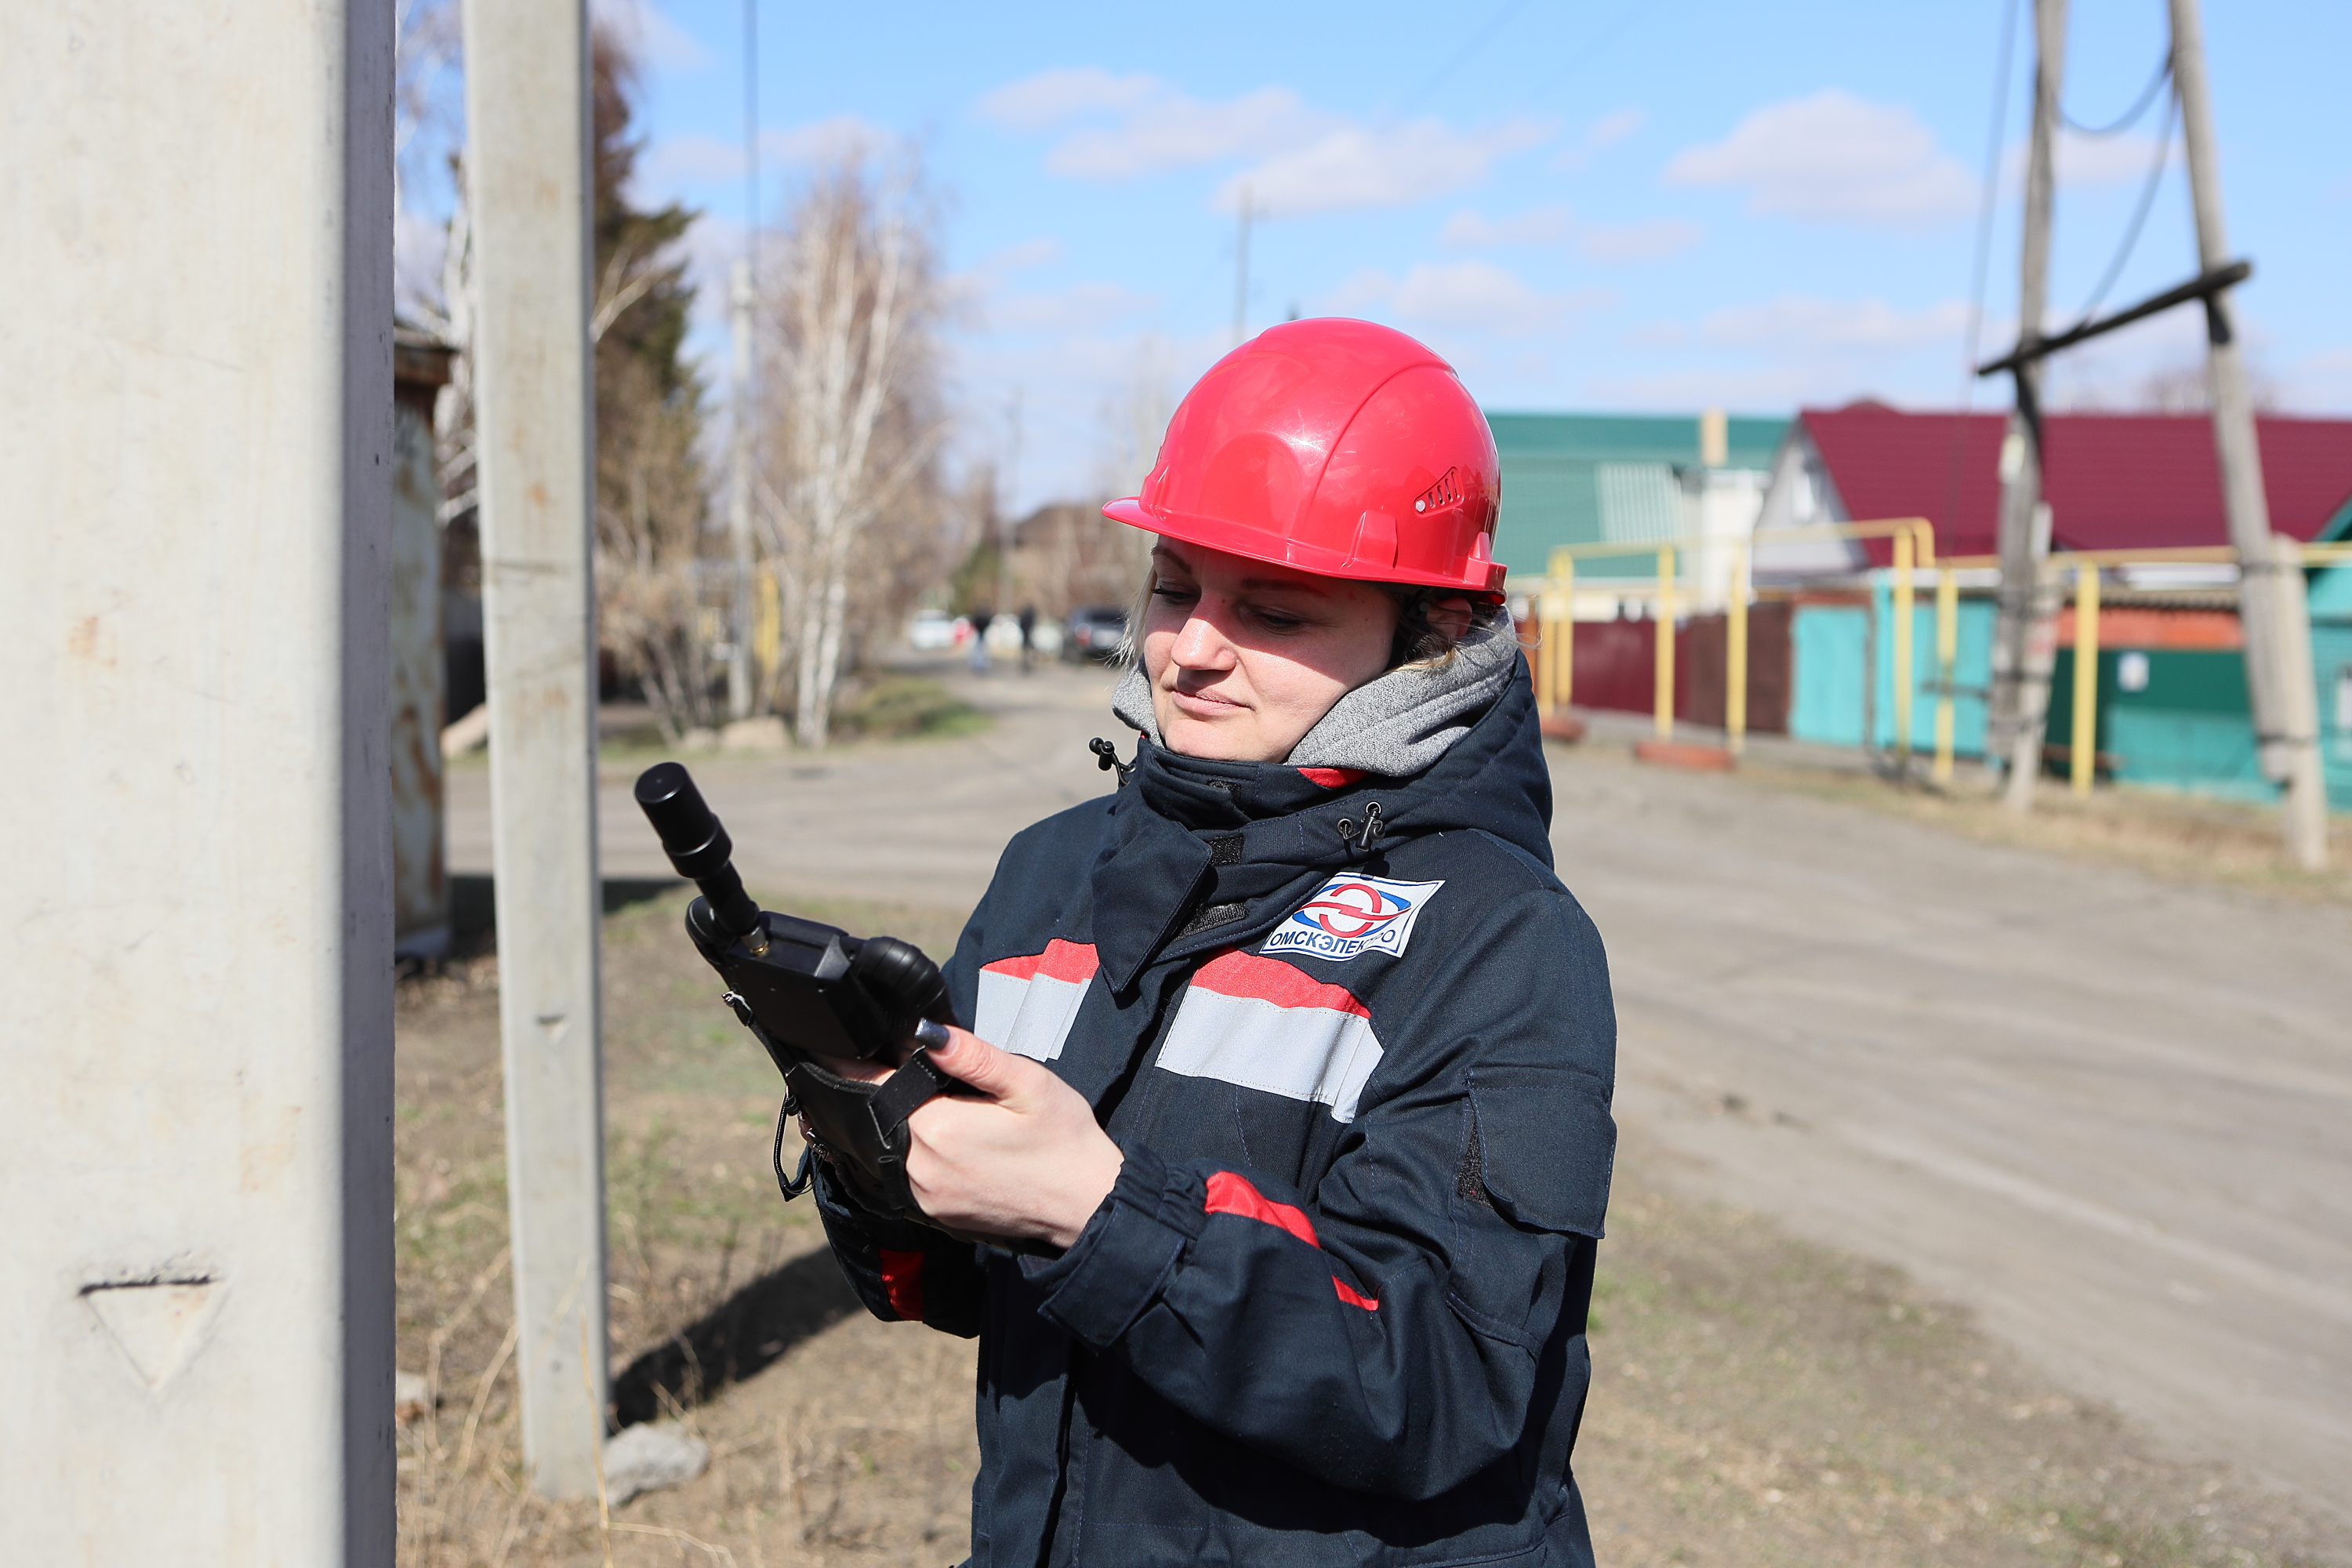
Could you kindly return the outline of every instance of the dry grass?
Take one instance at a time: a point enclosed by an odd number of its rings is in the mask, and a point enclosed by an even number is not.
[[[951,1563],[963,1556],[973,1468],[971,1344],[865,1317],[830,1262],[811,1209],[778,1201],[768,1171],[773,1072],[716,1004],[715,985],[677,931],[675,896],[610,916],[606,942],[611,1317],[616,1395],[637,1413],[677,1418],[711,1445],[711,1468],[697,1482],[616,1508],[539,1502],[523,1488],[515,1420],[493,959],[404,984],[399,1015],[398,1211],[401,1366],[432,1378],[438,1397],[400,1429],[400,1557],[403,1566]],[[1608,1563],[1997,1564],[2181,1568],[2327,1560],[2322,1527],[2221,1474],[2163,1462],[2111,1415],[2031,1382],[1951,1310],[1916,1299],[1895,1272],[1798,1243],[1750,1216],[1669,1199],[1634,1143],[1621,1170],[1591,1340],[1599,1371],[1578,1458],[1601,1559]],[[861,931],[893,930],[939,953],[953,938],[952,915],[801,900],[788,906]]]
[[[1796,767],[1769,762],[1743,761],[1738,776],[1767,786],[1906,816],[1980,841],[2134,868],[2175,881],[2215,884],[2291,898],[2352,903],[2352,816],[2331,816],[2330,868],[2315,874],[2298,870],[2284,859],[2276,808],[2140,789],[2101,786],[2087,799],[2074,797],[2062,782],[2044,781],[2031,814],[2019,815],[2002,805],[1980,779],[1943,790],[1928,784]]]

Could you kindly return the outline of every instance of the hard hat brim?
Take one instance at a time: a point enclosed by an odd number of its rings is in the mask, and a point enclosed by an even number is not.
[[[1361,559],[1351,552],[1342,552],[1218,518],[1150,510],[1139,495],[1111,501],[1101,508],[1104,516],[1139,529],[1208,548],[1318,575],[1358,581],[1454,589],[1462,592],[1499,596],[1508,569],[1483,554],[1486,536],[1480,535],[1481,552],[1469,558],[1462,576],[1409,570],[1390,562]]]

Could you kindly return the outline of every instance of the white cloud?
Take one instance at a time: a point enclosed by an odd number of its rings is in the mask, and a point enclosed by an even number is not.
[[[1448,248],[1475,248],[1516,245],[1572,245],[1586,259],[1609,266],[1661,260],[1687,250],[1705,237],[1703,226],[1684,220],[1665,219],[1619,225],[1580,225],[1564,205],[1539,206],[1512,216],[1492,220],[1471,209],[1453,213],[1438,234],[1438,244]]]
[[[1307,103],[1290,87],[1268,86],[1223,100],[1197,100],[1142,73],[1118,76],[1095,66],[1045,71],[995,89],[979,101],[978,113],[997,123],[1024,131],[1075,125],[1046,153],[1045,168],[1060,175],[1099,180],[1125,179],[1207,163],[1251,159],[1254,165],[1223,183],[1216,204],[1236,210],[1246,189],[1253,209],[1273,216],[1402,205],[1464,188],[1483,179],[1496,158],[1549,138],[1554,128],[1525,118],[1467,132],[1429,117],[1397,125],[1371,125]]]
[[[1112,282],[1088,281],[1051,292],[1002,296],[984,306],[986,324],[992,330],[1009,332],[1048,332],[1066,333],[1099,331],[1155,305],[1157,299]]]
[[[1465,259],[1448,263],[1416,263],[1399,280],[1373,269],[1361,269],[1341,283],[1324,302],[1327,308],[1344,314],[1381,307],[1400,321],[1415,325],[1455,331],[1522,333],[1558,330],[1572,313],[1608,305],[1614,297],[1601,289],[1549,294],[1539,291],[1510,270],[1484,260]]]
[[[647,190],[667,194],[689,185],[742,179],[746,168],[742,143],[698,133],[688,133],[665,140],[649,148],[638,165],[637,179]],[[759,135],[759,153],[763,164],[770,167],[819,163],[852,148],[877,151],[897,144],[895,133],[856,115],[845,113],[795,127],[762,129]]]
[[[1476,132],[1457,131],[1433,117],[1382,129],[1354,124],[1331,131],[1310,143],[1273,156],[1227,180],[1218,192],[1219,205],[1236,208],[1245,190],[1255,208],[1275,216],[1294,216],[1405,205],[1465,188],[1484,180],[1495,159],[1539,142],[1553,133],[1550,126],[1521,118]]]
[[[1711,345],[1728,348],[1889,351],[1956,341],[1966,329],[1969,309],[1963,300],[1945,300],[1914,312],[1899,310],[1876,298],[1841,301],[1791,293],[1758,304],[1728,308],[1710,313],[1701,324],[1702,336]]]
[[[1609,265],[1626,265],[1666,259],[1694,247],[1706,235],[1702,225],[1679,219],[1663,219],[1621,225],[1598,225],[1584,226],[1578,235],[1578,249],[1588,260]]]
[[[1880,104],[1832,89],[1752,110],[1721,142],[1685,149],[1668,163],[1664,176],[1672,185],[1746,187],[1749,213],[1884,226],[1916,227],[1971,211],[1978,184],[1958,160],[1939,149],[1933,132],[1906,106]]]
[[[1092,112],[1129,108],[1156,93],[1160,84],[1146,72],[1118,76],[1097,66],[1052,68],[993,89],[980,100],[974,109],[982,119],[1014,131],[1045,130]]]
[[[1469,248],[1512,245],[1542,245],[1565,243],[1575,227],[1571,212],[1564,204],[1538,206],[1513,216],[1492,220],[1471,209],[1458,210],[1449,217],[1438,235],[1438,245],[1449,248]]]
[[[591,9],[594,21],[616,28],[646,66],[663,73],[686,73],[703,69],[714,63],[714,57],[707,48],[656,5],[643,0],[592,0]]]
[[[1578,170],[1589,165],[1595,153],[1625,139],[1643,128],[1648,122],[1648,113],[1637,108],[1623,108],[1605,115],[1592,124],[1576,142],[1561,150],[1552,162],[1560,170]]]
[[[1162,95],[1135,106],[1119,124],[1080,131],[1051,150],[1045,166],[1055,174],[1100,179],[1118,179],[1236,157],[1257,156],[1297,146],[1341,121],[1339,116],[1308,108],[1291,89],[1268,87],[1223,102],[1206,102],[1180,94]]]
[[[1593,148],[1606,147],[1636,132],[1647,123],[1648,118],[1646,112],[1637,108],[1623,108],[1605,115],[1591,128],[1585,138],[1585,144]]]
[[[2061,186],[2088,186],[2144,181],[2158,153],[2155,137],[2129,133],[2094,138],[2063,128],[2054,153],[2055,174]],[[2019,142],[2009,145],[2004,157],[2004,177],[2012,189],[2021,187],[2030,151],[2028,142]],[[2177,169],[2186,162],[2182,147],[2177,137],[2170,149],[2169,163]]]

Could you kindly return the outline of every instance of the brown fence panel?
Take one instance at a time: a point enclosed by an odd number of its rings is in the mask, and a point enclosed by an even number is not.
[[[1790,609],[1786,604],[1767,603],[1751,605],[1748,615],[1748,731],[1763,733],[1786,733],[1790,689]],[[1701,727],[1722,727],[1726,721],[1727,616],[1716,614],[1694,617],[1679,630],[1676,652],[1677,718]]]
[[[1571,701],[1573,706],[1646,713],[1654,710],[1654,624],[1645,619],[1575,622]]]

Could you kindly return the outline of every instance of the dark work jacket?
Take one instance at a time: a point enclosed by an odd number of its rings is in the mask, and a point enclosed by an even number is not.
[[[1050,817],[1013,840],[947,971],[959,1013],[985,1039],[1044,1061],[1087,1098],[1126,1159],[1114,1189],[1064,1257],[1018,1258],[854,1208],[828,1177],[818,1191],[835,1253],[872,1311],[981,1339],[971,1563],[976,1565],[1590,1563],[1592,1554],[1570,1461],[1591,1373],[1584,1328],[1613,1153],[1613,1009],[1599,934],[1549,868],[1548,777],[1524,661],[1514,684],[1435,764],[1412,779],[1181,758],[1144,742],[1120,790]]]

